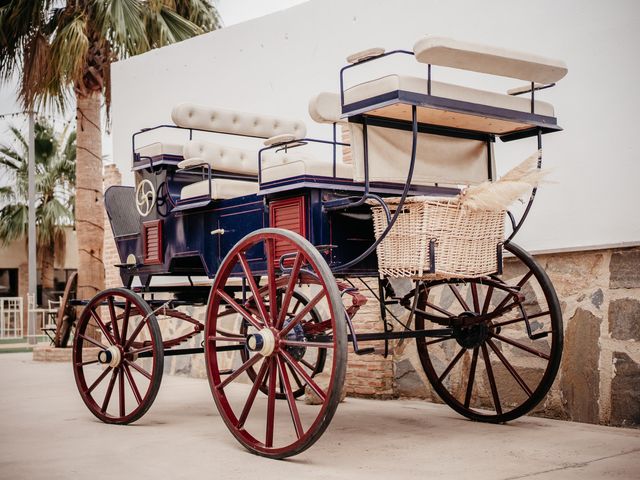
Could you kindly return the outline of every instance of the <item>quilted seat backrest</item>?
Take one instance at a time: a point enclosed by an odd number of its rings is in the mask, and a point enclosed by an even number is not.
[[[204,106],[191,103],[183,103],[174,107],[172,111],[172,119],[175,124],[180,127],[208,131],[262,138],[267,138],[287,134],[293,135],[297,140],[306,137],[306,126],[302,121],[225,109],[221,108]]]

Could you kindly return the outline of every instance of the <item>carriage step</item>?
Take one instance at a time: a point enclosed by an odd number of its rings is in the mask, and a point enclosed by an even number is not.
[[[355,354],[358,355],[365,355],[375,353],[375,348],[373,347],[368,347],[364,348],[359,348],[359,349],[354,351]]]

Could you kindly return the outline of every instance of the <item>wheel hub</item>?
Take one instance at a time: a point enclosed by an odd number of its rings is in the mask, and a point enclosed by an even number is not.
[[[459,345],[466,349],[470,349],[478,347],[484,343],[488,336],[488,326],[485,324],[476,324],[471,326],[459,327],[454,327],[453,332],[455,338]],[[477,314],[470,312],[465,312],[460,316],[471,317],[476,317]]]
[[[302,342],[306,341],[305,333],[302,326],[299,322],[288,332],[285,338],[286,340]],[[300,346],[286,346],[285,350],[293,357],[297,360],[301,360],[304,356],[306,352],[306,347]],[[284,326],[286,327],[291,320],[286,320]]]
[[[259,353],[263,356],[268,356],[272,354],[275,348],[275,337],[272,331],[268,328],[264,328],[258,332],[247,336],[246,345],[248,350]]]
[[[113,367],[116,367],[120,365],[122,358],[120,349],[116,346],[113,345],[98,353],[98,359],[99,363]]]

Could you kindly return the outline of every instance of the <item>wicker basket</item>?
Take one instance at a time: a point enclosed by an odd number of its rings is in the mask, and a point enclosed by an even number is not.
[[[499,245],[504,241],[504,221],[505,211],[471,210],[462,206],[457,198],[411,197],[406,200],[403,209],[391,230],[377,248],[378,266],[381,275],[391,277],[409,277],[415,279],[460,278],[476,277],[496,273],[501,267],[498,253]],[[379,237],[388,225],[382,206],[372,206],[375,236]],[[400,198],[387,198],[385,201],[393,213]],[[429,251],[431,244],[435,246],[434,252]],[[436,259],[432,270],[431,259]]]

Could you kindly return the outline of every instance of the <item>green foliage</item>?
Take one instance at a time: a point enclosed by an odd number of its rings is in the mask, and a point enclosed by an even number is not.
[[[52,104],[62,109],[68,101],[71,86],[77,95],[87,95],[93,92],[103,92],[109,104],[110,81],[109,66],[111,62],[186,39],[219,27],[220,19],[214,7],[205,0],[0,0],[0,80],[8,80],[16,71],[21,71],[20,97],[25,107],[30,109],[43,104]]]
[[[64,228],[73,225],[73,200],[76,164],[76,133],[67,128],[57,137],[53,127],[44,120],[38,120],[35,125],[36,212],[37,246],[53,252],[54,247],[61,249],[64,245]],[[27,237],[28,199],[28,144],[23,134],[16,127],[9,127],[16,146],[0,145],[0,169],[9,181],[8,185],[0,187],[0,244],[5,245],[12,241]]]

